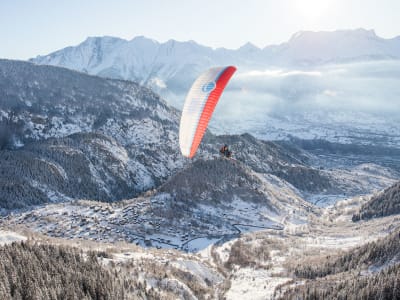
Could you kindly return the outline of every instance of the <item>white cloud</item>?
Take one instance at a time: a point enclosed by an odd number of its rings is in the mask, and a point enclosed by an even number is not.
[[[323,74],[319,71],[308,71],[294,70],[290,70],[275,69],[271,70],[267,70],[261,71],[255,70],[247,72],[242,73],[237,75],[238,78],[255,77],[284,77],[300,75],[307,76],[320,76]]]
[[[327,89],[323,91],[323,94],[327,96],[334,97],[335,97],[339,94],[337,93],[339,92],[332,90]]]
[[[283,114],[292,112],[315,111],[326,109],[337,111],[345,111],[354,110],[367,112],[396,114],[400,115],[400,61],[375,61],[336,65],[326,65],[315,68],[302,70],[292,70],[274,69],[261,71],[255,70],[242,73],[233,78],[229,87],[230,92],[229,106],[241,106],[246,102],[246,111],[262,112],[266,111]]]
[[[165,82],[161,79],[157,77],[152,77],[150,81],[150,85],[156,86],[157,87],[163,89],[167,88],[167,86]]]

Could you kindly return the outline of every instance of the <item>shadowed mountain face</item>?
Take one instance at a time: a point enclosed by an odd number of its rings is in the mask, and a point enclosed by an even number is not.
[[[258,203],[267,201],[266,197],[261,193],[262,183],[260,179],[255,176],[253,171],[240,162],[222,158],[217,159],[203,160],[198,160],[174,176],[169,180],[160,188],[160,192],[166,192],[172,194],[179,201],[186,201],[194,204],[199,203],[212,203],[231,202],[235,197]]]
[[[40,142],[33,142],[21,149],[15,150],[4,150],[0,152],[0,176],[2,183],[0,187],[0,206],[7,208],[14,208],[34,204],[70,199],[92,199],[106,201],[114,201],[135,196],[146,188],[143,184],[147,180],[153,185],[150,169],[133,160],[129,159],[127,150],[113,139],[100,133],[77,133],[64,138],[53,138]]]

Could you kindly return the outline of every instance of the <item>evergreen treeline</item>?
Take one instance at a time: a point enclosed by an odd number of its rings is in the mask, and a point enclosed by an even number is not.
[[[371,198],[371,200],[361,206],[359,213],[353,215],[353,221],[366,220],[376,217],[382,217],[396,214],[400,214],[400,182],[398,182],[390,187],[386,189],[378,195]]]
[[[215,203],[230,202],[234,199],[234,195],[255,202],[268,204],[268,198],[257,188],[261,188],[261,180],[251,174],[250,169],[240,162],[221,158],[208,160],[196,160],[187,168],[178,173],[174,176],[160,188],[160,192],[167,192],[180,202],[187,202],[192,205],[202,202]]]
[[[335,299],[339,300],[362,299],[369,300],[382,299],[400,299],[400,265],[397,264],[377,273],[368,276],[354,275],[349,275],[348,277],[335,280],[331,278],[326,280],[325,278],[312,281],[308,281],[303,285],[298,285],[295,287],[287,290],[281,297],[281,299],[294,299],[298,300],[303,299],[311,299],[315,300],[320,299]]]
[[[27,243],[14,243],[0,247],[0,299],[36,299],[40,300],[49,299],[140,299],[144,298],[151,299],[158,299],[153,290],[146,292],[145,288],[133,278],[128,278],[117,271],[104,268],[97,259],[97,255],[102,255],[94,252],[83,254],[74,248],[41,244]]]
[[[23,124],[20,120],[18,120],[17,114],[14,110],[13,113],[9,113],[9,115],[6,119],[6,117],[1,118],[3,119],[1,123],[0,124],[0,150],[7,149],[12,149],[14,144],[15,144],[15,140],[14,139],[19,136],[21,136]]]
[[[400,232],[395,232],[384,238],[375,242],[372,242],[345,253],[336,258],[332,258],[328,256],[318,261],[311,263],[304,263],[297,265],[294,269],[294,274],[299,278],[307,279],[304,285],[297,285],[285,291],[281,298],[284,299],[400,299],[400,264],[396,263],[400,260]],[[369,273],[365,269],[369,267],[374,267],[382,271],[375,273]],[[276,291],[283,290],[279,287]]]
[[[292,184],[297,188],[304,191],[317,192],[332,189],[331,179],[321,173],[319,170],[304,166],[297,165],[295,166],[284,166],[286,167],[274,171],[273,174],[280,178],[284,179]]]
[[[364,266],[375,265],[382,265],[389,261],[400,259],[400,241],[399,232],[395,232],[384,238],[377,241],[368,243],[353,250],[347,252],[337,258],[326,257],[317,263],[309,264],[305,265],[301,264],[294,268],[294,274],[298,277],[311,279],[358,269]]]
[[[6,150],[0,151],[0,208],[12,209],[56,200],[49,197],[48,191],[54,191],[49,196],[59,193],[71,198],[88,199],[107,201],[114,201],[135,196],[142,190],[135,186],[135,174],[131,173],[106,148],[102,147],[102,143],[117,143],[108,137],[98,133],[79,133],[65,138],[55,139],[32,143],[20,150]]]
[[[265,267],[270,266],[264,263],[270,259],[270,254],[268,244],[268,240],[263,240],[263,242],[254,244],[250,242],[247,243],[240,239],[239,239],[232,245],[228,260],[225,262],[224,266],[228,269],[232,269],[235,264],[242,267],[251,267],[258,268]]]

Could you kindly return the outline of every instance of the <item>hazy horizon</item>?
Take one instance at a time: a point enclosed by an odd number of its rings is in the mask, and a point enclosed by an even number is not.
[[[174,0],[168,2],[153,0],[144,2],[120,0],[112,2],[88,0],[82,3],[76,0],[65,2],[56,2],[48,0],[29,1],[25,0],[0,3],[0,35],[2,39],[2,46],[0,50],[0,58],[25,59],[47,54],[65,47],[78,44],[90,36],[114,36],[130,40],[136,36],[144,36],[163,42],[172,39],[180,41],[193,40],[200,44],[215,48],[223,47],[230,49],[236,49],[249,42],[260,48],[285,42],[297,31],[330,31],[362,28],[375,30],[377,35],[387,39],[399,36],[400,21],[396,13],[400,10],[400,2],[393,0],[380,1],[378,6],[374,0],[361,1],[327,0],[323,1],[313,0],[288,0],[280,2],[255,0],[246,2],[222,0],[217,2],[207,1],[198,2],[193,0],[183,2]]]

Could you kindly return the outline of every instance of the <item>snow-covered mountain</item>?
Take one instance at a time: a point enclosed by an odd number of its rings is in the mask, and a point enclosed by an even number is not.
[[[266,55],[271,57],[271,61],[275,64],[288,66],[292,65],[300,65],[306,66],[318,64],[335,63],[370,60],[393,59],[400,59],[400,37],[389,39],[385,39],[377,36],[374,30],[357,29],[355,30],[339,30],[331,32],[322,31],[318,32],[306,31],[301,31],[294,34],[288,42],[277,46],[266,47],[263,51]]]
[[[90,37],[76,47],[69,47],[45,56],[40,56],[30,61],[37,63],[61,66],[99,76],[130,80],[149,86],[158,90],[167,89],[175,93],[187,89],[198,72],[211,65],[233,63],[236,59],[228,59],[232,51],[226,50],[215,51],[211,48],[200,45],[192,41],[186,42],[179,42],[172,40],[162,43],[140,36],[129,41],[111,37]],[[229,53],[227,58],[226,53]]]
[[[152,79],[159,78],[166,82],[174,78],[177,74],[187,68],[199,67],[203,69],[211,65],[220,65],[234,63],[242,69],[251,68],[255,66],[287,66],[310,65],[361,60],[394,59],[400,59],[400,36],[392,39],[385,39],[377,36],[373,30],[358,29],[354,30],[341,30],[330,32],[322,31],[318,32],[302,31],[295,33],[288,42],[277,45],[268,46],[261,49],[249,42],[236,50],[221,48],[215,49],[198,44],[193,41],[180,42],[173,40],[161,43],[143,36],[139,36],[129,40],[106,36],[102,37],[89,37],[79,45],[65,48],[49,54],[31,59],[35,63],[61,66],[98,75],[149,83]]]
[[[178,141],[178,111],[170,107],[154,92],[135,83],[101,78],[58,67],[48,66],[38,66],[28,62],[0,60],[0,142],[1,177],[0,182],[1,206],[6,208],[21,207],[27,204],[36,204],[49,201],[58,201],[73,198],[85,198],[112,201],[134,196],[159,184],[169,176],[171,172],[183,166],[184,161],[179,152]]]
[[[56,65],[104,77],[133,80],[156,91],[171,105],[181,108],[188,89],[196,77],[208,67],[218,65],[236,65],[238,70],[221,99],[210,125],[216,133],[240,134],[248,132],[262,139],[283,140],[293,136],[304,139],[324,139],[334,142],[372,145],[378,142],[384,146],[400,147],[398,129],[400,110],[399,96],[400,90],[400,77],[398,72],[400,64],[400,37],[385,39],[377,36],[373,30],[356,29],[327,32],[304,31],[294,34],[288,42],[278,45],[268,46],[262,49],[248,43],[235,50],[222,48],[214,49],[198,44],[194,41],[180,42],[172,40],[162,43],[143,37],[137,37],[129,41],[111,37],[91,37],[75,47],[68,47],[44,56],[39,56],[31,60],[38,64]]]
[[[279,45],[269,46],[261,49],[249,43],[235,50],[222,48],[214,49],[198,44],[194,41],[180,42],[173,40],[162,43],[142,36],[136,37],[129,41],[113,37],[89,37],[79,45],[65,48],[49,54],[31,59],[34,63],[61,66],[95,75],[120,79],[132,80],[154,88],[168,98],[170,94],[177,95],[188,88],[198,74],[209,66],[235,64],[241,71],[266,68],[271,66],[280,67],[294,66],[301,67],[329,63],[384,59],[400,59],[400,37],[392,39],[385,39],[378,37],[373,30],[356,29],[358,30],[343,30],[331,32],[313,32],[307,31],[295,33],[288,42]]]

